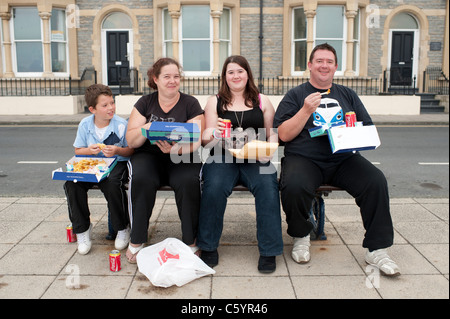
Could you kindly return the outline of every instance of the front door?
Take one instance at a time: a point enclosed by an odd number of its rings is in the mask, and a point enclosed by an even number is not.
[[[107,60],[107,67],[108,85],[113,86],[118,86],[119,84],[123,86],[130,86],[129,71],[129,65],[127,45],[129,41],[129,31],[107,31],[106,34]]]
[[[391,86],[399,85],[402,86],[412,86],[413,64],[414,34],[414,32],[408,31],[393,31],[392,36],[391,68],[390,75],[390,82]]]

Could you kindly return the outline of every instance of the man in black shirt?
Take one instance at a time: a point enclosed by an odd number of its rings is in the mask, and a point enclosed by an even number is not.
[[[362,121],[364,125],[373,125],[371,118],[361,101],[354,91],[346,87],[332,83],[337,67],[337,56],[333,47],[325,43],[317,46],[312,51],[308,65],[310,72],[310,80],[288,92],[278,106],[274,119],[274,127],[278,129],[279,139],[285,143],[285,156],[282,160],[280,185],[282,203],[288,225],[288,234],[294,238],[292,257],[297,263],[305,263],[310,260],[309,243],[309,235],[313,225],[308,221],[309,213],[316,189],[322,184],[330,184],[344,189],[355,198],[356,203],[360,208],[364,227],[366,231],[362,246],[367,248],[365,259],[367,263],[376,267],[385,275],[393,276],[401,274],[399,268],[385,250],[393,244],[393,227],[390,213],[388,187],[386,179],[383,173],[357,152],[333,154],[327,136],[311,137],[308,130],[317,126],[317,120],[326,117],[339,121],[345,112],[354,111],[358,121]],[[325,99],[333,108],[321,108]]]

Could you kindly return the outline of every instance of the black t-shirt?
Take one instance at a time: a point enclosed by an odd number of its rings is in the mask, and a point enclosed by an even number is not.
[[[285,156],[294,155],[299,155],[317,161],[324,163],[337,163],[346,158],[352,156],[352,152],[346,153],[332,154],[331,148],[327,135],[311,138],[308,130],[315,127],[313,114],[311,115],[304,128],[297,137],[290,141],[285,143]],[[353,90],[342,85],[332,84],[329,94],[323,96],[322,101],[326,101],[327,106],[331,105],[337,112],[342,108],[342,114],[352,111],[356,112],[357,121],[362,121],[364,125],[373,125],[371,118],[358,96]],[[276,111],[274,118],[274,128],[278,128],[283,122],[293,117],[303,106],[304,101],[307,96],[315,92],[322,92],[327,91],[314,88],[308,81],[288,91],[280,103]],[[320,106],[325,108],[325,105]]]
[[[180,92],[180,98],[173,108],[167,113],[162,110],[159,104],[158,97],[158,92],[156,92],[143,96],[136,102],[134,106],[139,112],[142,115],[147,119],[147,122],[152,122],[159,121],[164,122],[180,122],[184,123],[204,113],[198,101],[195,97]],[[159,154],[162,153],[156,145],[152,145],[147,139],[146,142],[136,150],[143,151],[148,151]]]

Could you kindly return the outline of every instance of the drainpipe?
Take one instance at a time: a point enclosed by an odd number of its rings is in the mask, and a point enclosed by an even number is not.
[[[260,92],[262,92],[263,86],[262,82],[263,76],[263,60],[262,62],[263,54],[263,5],[263,0],[260,0],[260,22],[259,47],[259,56],[260,54],[259,61],[259,82],[258,87]]]

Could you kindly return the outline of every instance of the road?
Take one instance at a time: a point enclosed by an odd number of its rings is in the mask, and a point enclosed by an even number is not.
[[[375,150],[363,152],[363,155],[371,161],[384,172],[388,180],[391,197],[396,198],[407,198],[411,197],[432,198],[449,198],[449,127],[427,127],[399,126],[397,127],[378,127],[380,138],[382,142],[381,146]],[[0,196],[7,197],[39,196],[50,197],[64,197],[63,181],[52,181],[51,176],[52,170],[64,166],[65,161],[74,155],[72,146],[76,133],[76,127],[72,126],[59,127],[55,126],[44,127],[40,126],[2,126],[0,130]],[[350,196],[343,192],[335,192],[329,196]],[[101,192],[93,190],[91,196],[101,196]],[[276,158],[273,162],[278,163],[280,158]],[[278,155],[282,156],[282,147]]]

